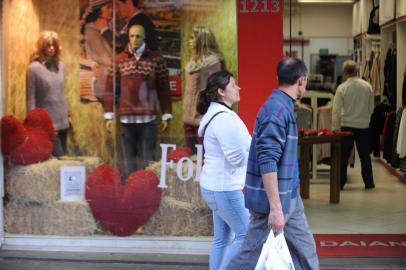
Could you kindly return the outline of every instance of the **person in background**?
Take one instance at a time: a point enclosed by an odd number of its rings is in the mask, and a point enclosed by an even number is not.
[[[332,129],[337,130],[348,131],[352,132],[355,137],[344,138],[342,142],[341,165],[341,189],[343,189],[347,181],[347,171],[348,161],[355,141],[361,164],[361,173],[365,185],[365,189],[371,189],[375,188],[372,170],[371,158],[370,155],[371,151],[369,129],[370,119],[374,109],[374,94],[371,85],[367,82],[358,77],[358,71],[357,64],[352,60],[346,60],[343,65],[344,75],[347,80],[338,87],[334,97],[332,116]]]
[[[203,115],[198,131],[199,136],[203,137],[204,155],[204,163],[200,177],[201,195],[213,213],[214,237],[211,246],[209,266],[211,270],[220,270],[225,268],[231,258],[235,255],[242,243],[245,236],[250,215],[244,205],[243,189],[247,160],[251,137],[244,123],[232,109],[231,106],[240,101],[239,88],[230,72],[224,70],[212,74],[208,79],[206,89],[201,92],[197,106],[197,112]]]
[[[85,47],[86,55],[95,65],[92,65],[93,69],[97,69],[93,78],[92,85],[93,91],[98,100],[102,101],[105,92],[107,73],[108,75],[108,69],[112,68],[113,58],[113,54],[112,49],[108,43],[103,38],[101,34],[101,30],[108,26],[112,18],[112,0],[90,0],[88,8],[83,16],[81,24],[82,24],[81,31],[85,39]]]
[[[315,242],[306,218],[302,201],[297,191],[299,183],[298,162],[298,134],[294,107],[295,101],[301,98],[305,92],[307,83],[307,68],[301,60],[294,58],[285,58],[278,63],[277,70],[278,86],[260,109],[257,116],[248,160],[245,189],[245,206],[249,209],[251,216],[250,222],[245,240],[237,255],[233,258],[226,269],[231,270],[238,269],[251,270],[255,268],[263,246],[271,230],[275,233],[283,232],[290,251],[295,268],[309,270],[319,268]]]
[[[197,132],[201,116],[196,110],[199,95],[206,87],[208,77],[215,72],[220,71],[224,66],[223,57],[219,49],[214,35],[209,29],[203,26],[194,26],[189,42],[189,47],[192,52],[192,56],[185,69],[185,77],[186,83],[185,92],[183,98],[183,114],[185,145],[194,151],[196,150],[195,145],[199,143]]]
[[[115,37],[115,48],[116,52],[122,52],[126,46],[129,41],[127,33],[130,27],[136,24],[143,26],[145,33],[145,42],[149,50],[153,51],[157,50],[156,33],[156,28],[149,16],[144,13],[140,6],[139,0],[114,0],[116,6],[118,18],[126,23],[124,25],[118,32]],[[104,39],[113,47],[113,40],[114,34],[111,28],[106,27],[100,31]]]
[[[45,31],[40,34],[35,52],[31,57],[27,73],[27,112],[37,108],[42,108],[47,111],[52,120],[53,126],[57,132],[54,140],[53,153],[54,157],[59,157],[65,155],[67,150],[67,137],[69,125],[68,112],[68,107],[64,92],[65,68],[65,64],[59,60],[61,49],[58,34],[52,31]]]

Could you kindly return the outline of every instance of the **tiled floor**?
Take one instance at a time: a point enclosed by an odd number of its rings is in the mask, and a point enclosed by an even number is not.
[[[377,159],[372,160],[373,171],[376,188],[372,190],[365,190],[361,175],[360,161],[356,160],[354,168],[348,168],[348,181],[344,189],[340,194],[340,204],[329,204],[329,176],[327,170],[321,170],[317,179],[311,181],[310,190],[310,198],[304,200],[305,208],[308,220],[312,229],[313,233],[379,233],[406,234],[406,184],[402,183],[398,178],[390,173]],[[322,169],[328,167],[321,166]]]

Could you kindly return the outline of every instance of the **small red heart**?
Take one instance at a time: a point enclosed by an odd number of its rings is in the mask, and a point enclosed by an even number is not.
[[[53,148],[53,140],[55,135],[55,131],[52,125],[52,121],[47,112],[43,109],[38,108],[29,112],[23,124],[12,115],[3,116],[1,121],[2,141],[2,151],[5,156],[9,158],[12,163],[16,164],[25,165],[35,163],[46,160],[51,156]]]
[[[103,228],[118,236],[128,236],[134,234],[138,228],[147,222],[159,207],[161,198],[161,191],[158,187],[158,178],[154,172],[150,170],[140,170],[135,172],[128,176],[125,186],[122,186],[120,174],[114,167],[103,165],[96,168],[88,177],[86,183],[86,198],[94,216],[101,224]]]
[[[167,157],[167,160],[170,161],[178,162],[181,158],[186,157],[190,157],[192,154],[192,150],[188,147],[184,146],[186,147],[178,147],[177,149],[170,152]]]

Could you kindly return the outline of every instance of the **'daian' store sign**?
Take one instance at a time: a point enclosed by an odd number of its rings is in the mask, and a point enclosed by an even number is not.
[[[166,179],[166,170],[168,167],[172,169],[176,169],[176,173],[178,178],[183,181],[187,181],[191,180],[193,176],[195,176],[194,181],[198,182],[202,167],[203,152],[203,148],[201,144],[195,145],[197,150],[196,166],[194,166],[194,161],[189,157],[183,157],[178,160],[176,164],[173,160],[167,161],[168,155],[168,149],[176,150],[176,145],[172,144],[160,144],[161,148],[161,161],[160,182],[158,187],[163,188],[167,188]],[[184,162],[186,165],[186,174],[183,173]]]

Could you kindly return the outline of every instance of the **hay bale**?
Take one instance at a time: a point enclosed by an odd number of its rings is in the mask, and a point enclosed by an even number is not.
[[[207,208],[200,208],[188,203],[176,200],[167,196],[162,198],[160,207],[154,215],[143,227],[143,233],[147,235],[160,235],[183,236],[209,236],[213,235],[212,216],[212,212]]]
[[[158,210],[154,215],[143,227],[143,233],[149,235],[161,235],[184,236],[209,236],[213,234],[212,221],[212,213],[203,200],[201,196],[199,183],[191,180],[185,182],[179,179],[176,173],[176,167],[173,169],[167,167],[167,176],[166,183],[168,188],[162,189],[162,198],[160,206]],[[161,162],[152,163],[148,169],[153,170],[160,177]],[[185,176],[188,168],[184,163],[183,170]]]
[[[96,223],[92,215],[89,207],[87,201],[65,202],[60,201],[53,203],[48,203],[44,204],[36,203],[24,203],[12,201],[6,205],[4,210],[5,224],[5,229],[7,233],[28,234],[55,235],[64,235],[75,236],[90,235],[94,234],[97,228]]]
[[[201,208],[206,208],[206,205],[201,196],[199,182],[194,181],[196,168],[196,166],[194,163],[194,173],[192,179],[185,182],[178,178],[176,171],[176,164],[173,169],[172,169],[167,166],[166,177],[166,183],[168,187],[163,189],[163,196],[168,196],[178,201],[189,203],[196,207]],[[161,161],[152,164],[147,168],[155,172],[159,179],[160,176]],[[186,175],[188,167],[183,163],[183,174]]]
[[[97,157],[80,157],[76,159],[72,158],[64,160],[52,159],[40,163],[23,166],[12,166],[6,176],[6,191],[9,196],[10,200],[29,203],[30,202],[43,203],[59,201],[60,197],[60,168],[63,166],[86,166],[86,176],[101,163]]]

